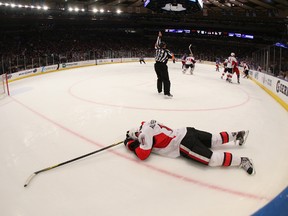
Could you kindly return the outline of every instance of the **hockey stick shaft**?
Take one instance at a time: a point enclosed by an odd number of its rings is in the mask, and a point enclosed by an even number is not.
[[[190,54],[193,55],[193,53],[191,49],[192,44],[190,44],[189,47]]]
[[[120,144],[124,142],[122,141],[120,141],[120,142],[112,144],[103,148],[97,150],[89,153],[72,159],[58,164],[53,166],[42,169],[35,172],[27,179],[24,185],[24,187],[27,187],[28,185],[35,176],[40,173],[56,168],[64,165],[89,156],[94,154],[105,150],[111,148]]]

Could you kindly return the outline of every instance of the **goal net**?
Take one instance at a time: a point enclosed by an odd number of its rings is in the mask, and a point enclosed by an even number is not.
[[[3,97],[5,95],[9,95],[9,90],[8,85],[7,74],[1,74],[0,77],[0,97]]]

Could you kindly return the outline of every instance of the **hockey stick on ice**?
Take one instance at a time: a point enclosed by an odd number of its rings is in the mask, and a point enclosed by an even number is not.
[[[122,141],[120,141],[120,142],[112,144],[103,148],[89,153],[78,157],[61,163],[53,166],[42,169],[33,173],[26,181],[24,185],[24,187],[27,187],[28,185],[35,176],[40,173],[56,168],[61,166],[75,161],[94,154],[110,148],[118,145],[124,142]]]

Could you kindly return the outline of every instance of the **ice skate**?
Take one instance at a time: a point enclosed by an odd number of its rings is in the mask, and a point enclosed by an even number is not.
[[[173,95],[169,93],[170,94],[166,94],[163,96],[167,99],[172,99],[173,97]]]
[[[253,165],[252,160],[246,157],[241,157],[241,161],[240,168],[242,168],[250,175],[254,175],[256,173],[254,168]]]
[[[240,146],[244,145],[249,134],[249,130],[245,131],[241,131],[237,132],[235,141],[234,141],[236,145],[240,145]]]
[[[232,80],[229,78],[228,78],[225,80],[229,83],[232,83]]]

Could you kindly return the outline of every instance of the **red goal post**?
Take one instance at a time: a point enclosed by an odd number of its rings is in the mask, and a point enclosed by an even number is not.
[[[1,74],[0,77],[0,96],[2,97],[4,95],[10,95],[8,81],[7,74],[5,73],[3,74]]]

